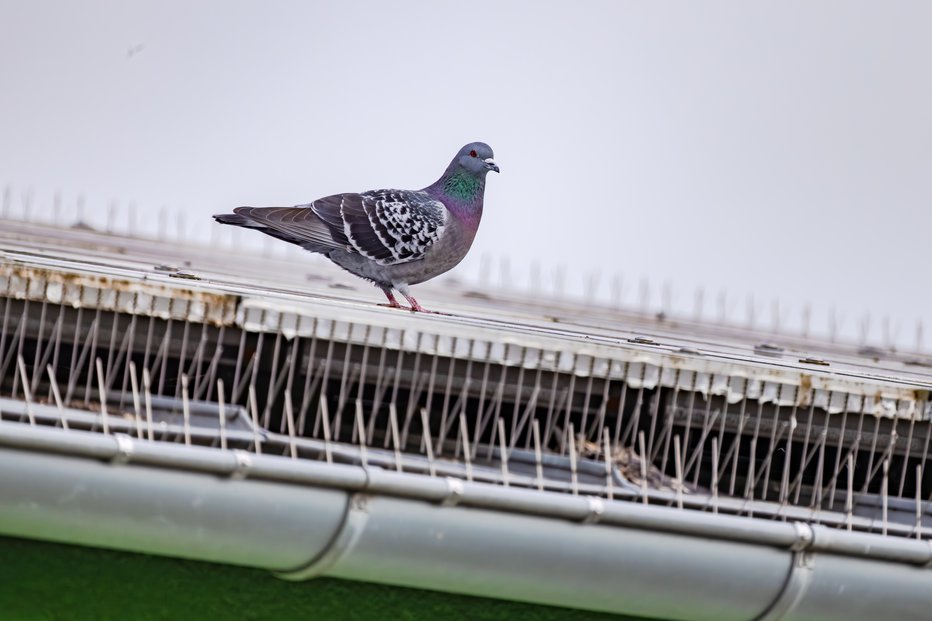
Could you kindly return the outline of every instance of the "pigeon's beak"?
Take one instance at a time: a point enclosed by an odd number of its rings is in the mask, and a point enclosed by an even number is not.
[[[499,166],[494,162],[492,158],[487,158],[484,160],[487,169],[496,172],[500,172]]]

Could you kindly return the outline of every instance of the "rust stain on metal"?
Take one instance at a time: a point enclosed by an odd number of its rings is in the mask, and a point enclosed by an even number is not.
[[[810,405],[812,401],[812,376],[802,372],[799,377],[799,386],[797,403],[799,406],[806,407]]]
[[[239,296],[185,287],[107,276],[3,263],[0,267],[0,296],[81,307],[174,319],[188,319],[218,326],[233,324],[239,300]]]

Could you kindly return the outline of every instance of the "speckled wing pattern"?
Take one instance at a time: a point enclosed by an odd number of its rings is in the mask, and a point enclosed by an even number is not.
[[[390,190],[376,190],[357,194],[353,193],[337,195],[316,201],[308,206],[330,229],[335,241],[381,265],[393,265],[421,259],[430,247],[442,234],[448,213],[443,204],[422,192]]]

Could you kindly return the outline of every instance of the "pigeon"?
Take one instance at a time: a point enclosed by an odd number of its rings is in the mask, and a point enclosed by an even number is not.
[[[332,195],[292,207],[238,207],[230,214],[213,215],[217,222],[255,230],[323,255],[350,273],[372,282],[386,294],[389,308],[403,308],[392,293],[396,290],[404,296],[413,312],[427,312],[411,294],[409,287],[435,277],[453,268],[465,257],[475,237],[482,214],[486,176],[489,171],[501,171],[493,159],[493,150],[486,143],[474,142],[462,147],[436,182],[420,190],[384,189]]]

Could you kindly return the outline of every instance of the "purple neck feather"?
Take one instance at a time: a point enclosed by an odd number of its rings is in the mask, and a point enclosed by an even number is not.
[[[480,177],[465,171],[454,163],[445,172],[435,183],[427,187],[424,191],[443,202],[453,215],[465,222],[477,226],[482,214],[485,182],[484,175]]]

